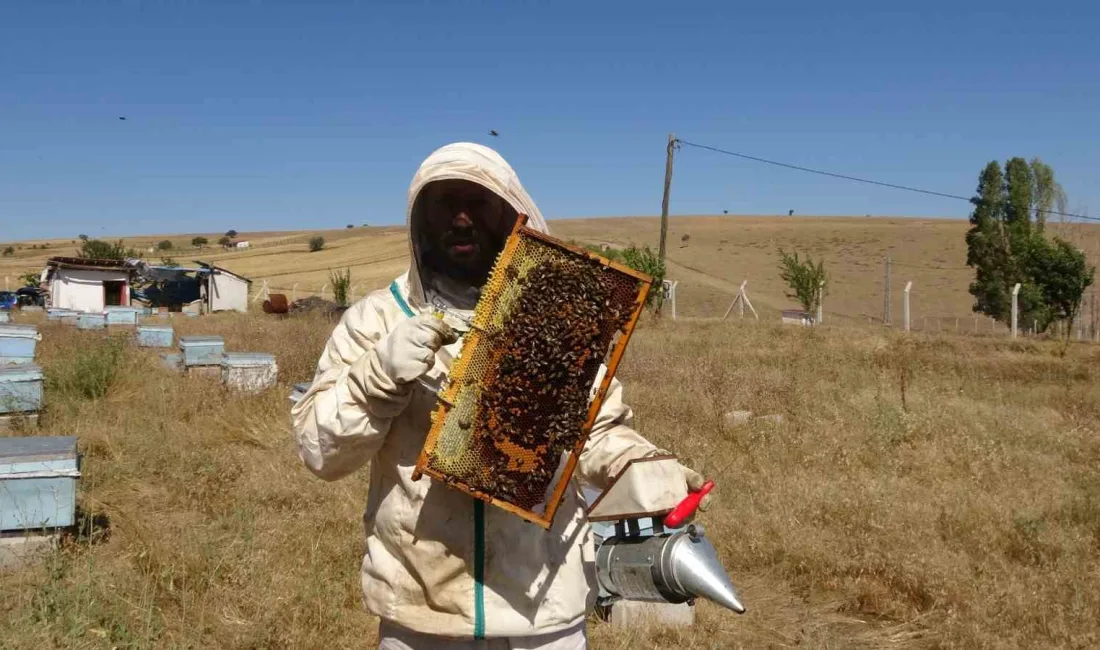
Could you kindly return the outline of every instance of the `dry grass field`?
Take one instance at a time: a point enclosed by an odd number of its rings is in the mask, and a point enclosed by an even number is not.
[[[699,216],[671,218],[668,242],[668,277],[678,281],[678,315],[705,318],[722,316],[743,280],[748,280],[748,293],[762,319],[776,319],[780,310],[798,306],[788,299],[778,272],[778,247],[824,259],[831,274],[831,287],[825,301],[825,318],[850,325],[882,321],[884,257],[892,256],[892,312],[895,323],[901,319],[902,291],[907,281],[914,281],[911,303],[914,328],[932,330],[973,330],[972,299],[966,290],[974,272],[966,267],[965,221],[939,219],[840,217]],[[154,260],[162,255],[147,250],[163,238],[174,242],[170,256],[184,265],[195,259],[214,262],[255,280],[254,290],[266,280],[271,291],[300,296],[320,293],[333,269],[351,269],[356,297],[382,286],[407,266],[407,236],[404,227],[357,228],[331,231],[241,233],[238,238],[251,241],[252,249],[228,252],[215,245],[198,250],[189,245],[194,234],[128,238],[124,241]],[[648,217],[559,220],[550,225],[557,236],[585,243],[621,246],[632,244],[657,246],[660,220]],[[0,257],[0,275],[14,278],[25,271],[39,269],[49,255],[76,253],[78,240],[19,242],[14,257]],[[1052,228],[1076,241],[1096,261],[1100,261],[1100,226],[1052,224]],[[325,250],[309,253],[308,239],[319,234],[327,240]],[[993,323],[980,318],[979,327],[988,331]],[[206,233],[207,238],[214,243],[220,235]]]
[[[620,371],[641,432],[679,453],[718,482],[717,505],[701,518],[750,610],[741,617],[702,602],[697,626],[687,631],[636,629],[622,637],[597,620],[589,626],[595,648],[874,647],[1096,647],[1100,640],[1100,346],[898,332],[829,326],[813,330],[768,324],[644,320]],[[308,378],[333,323],[319,318],[223,314],[197,319],[172,319],[178,334],[222,333],[230,350],[268,350],[277,354],[281,384],[249,398],[227,393],[214,381],[185,377],[159,367],[155,353],[122,344],[122,337],[41,322],[40,358],[49,382],[41,434],[78,436],[85,456],[79,501],[84,526],[41,565],[0,574],[0,646],[7,648],[370,648],[377,624],[361,609],[358,580],[367,472],[330,484],[312,477],[298,461],[288,427],[289,385]],[[730,408],[784,416],[784,422],[729,428],[721,417]]]

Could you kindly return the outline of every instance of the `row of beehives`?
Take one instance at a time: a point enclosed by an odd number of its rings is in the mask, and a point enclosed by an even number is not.
[[[226,352],[223,338],[219,336],[183,336],[179,342],[180,353],[165,353],[161,355],[164,364],[170,369],[183,371],[190,375],[219,376],[227,387],[246,392],[258,392],[273,386],[277,379],[277,365],[274,355],[266,353],[242,352]]]

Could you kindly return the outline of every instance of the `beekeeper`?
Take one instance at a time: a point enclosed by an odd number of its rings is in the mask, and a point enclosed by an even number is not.
[[[328,482],[344,478],[370,462],[370,486],[364,518],[367,545],[361,568],[361,584],[367,609],[380,617],[380,648],[586,648],[585,617],[595,601],[594,553],[579,488],[568,489],[549,532],[424,476],[416,482],[411,477],[428,430],[436,396],[424,386],[440,382],[459,350],[463,318],[470,316],[494,261],[520,212],[528,215],[528,226],[547,233],[545,220],[508,163],[491,148],[459,142],[439,148],[422,163],[409,188],[407,214],[411,248],[410,269],[384,289],[373,292],[347,310],[328,341],[309,389],[291,412],[300,456],[311,471]],[[659,452],[632,428],[632,411],[623,401],[622,385],[615,379],[610,388],[576,468],[576,478],[601,490],[629,460]],[[689,489],[701,488],[703,477],[684,466],[681,474]],[[452,316],[441,321],[432,316],[432,305],[445,306]]]

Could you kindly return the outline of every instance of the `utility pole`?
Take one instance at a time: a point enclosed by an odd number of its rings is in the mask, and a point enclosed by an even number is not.
[[[676,139],[674,134],[670,133],[667,148],[667,153],[662,206],[659,251],[660,262],[664,263],[665,259],[670,193],[673,168],[674,151],[676,147]]]
[[[670,193],[673,168],[673,158],[677,142],[674,134],[670,132],[667,147],[667,153],[660,229],[659,258],[662,265],[665,263]],[[660,315],[664,300],[663,294],[658,296],[656,314]]]
[[[886,254],[885,259],[884,296],[884,302],[883,323],[887,326],[891,325],[891,298],[890,275],[890,256]]]

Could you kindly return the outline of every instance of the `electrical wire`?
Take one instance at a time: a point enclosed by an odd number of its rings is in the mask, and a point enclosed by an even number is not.
[[[868,179],[811,168],[767,159],[710,146],[677,139],[677,144],[710,151],[775,166],[846,180],[906,191],[928,195],[971,202],[971,197],[930,190]],[[1100,217],[1095,217],[1052,210],[1039,210],[1047,214],[1092,221],[1100,221]]]

